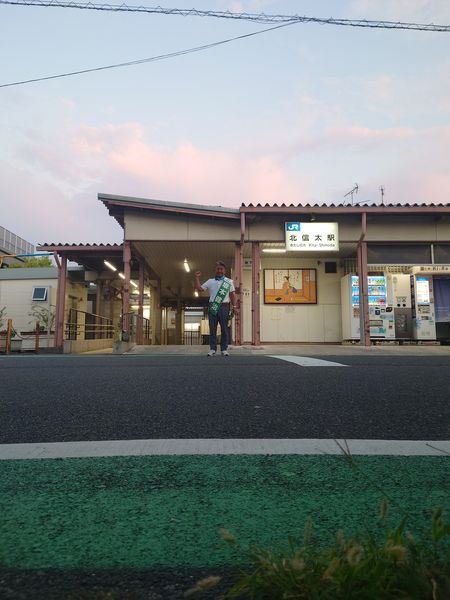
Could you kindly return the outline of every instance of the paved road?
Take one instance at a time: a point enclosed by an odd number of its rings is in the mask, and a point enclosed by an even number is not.
[[[325,367],[303,367],[271,357],[238,356],[208,358],[201,356],[142,356],[36,357],[0,357],[1,405],[0,443],[41,442],[165,438],[314,438],[448,440],[450,435],[450,359],[446,357],[388,357],[354,356],[350,357],[320,356],[322,360],[344,362],[349,368]]]
[[[448,456],[357,456],[352,467],[340,456],[318,454],[269,456],[127,456],[0,461],[0,597],[10,600],[61,600],[98,597],[95,593],[113,591],[113,599],[179,600],[198,577],[219,573],[231,580],[248,559],[247,548],[254,543],[285,547],[289,535],[301,539],[304,521],[313,518],[317,540],[332,539],[336,530],[379,532],[378,507],[385,494],[390,498],[392,526],[406,514],[414,535],[422,535],[436,505],[450,511]],[[303,367],[266,356],[237,356],[209,359],[203,356],[38,356],[0,357],[0,444],[169,438],[347,438],[401,440],[449,440],[450,421],[450,358],[424,357],[323,356],[319,359],[343,363],[348,367]],[[217,535],[221,526],[236,534],[241,545],[229,547]]]

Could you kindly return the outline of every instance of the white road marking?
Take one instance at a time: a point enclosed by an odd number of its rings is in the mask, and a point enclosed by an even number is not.
[[[289,362],[291,362],[303,367],[347,367],[350,365],[347,365],[331,361],[308,357],[301,356],[279,355],[270,355],[271,358],[275,358]]]
[[[298,439],[143,439],[138,440],[87,441],[71,442],[11,444],[0,445],[0,460],[16,460],[132,456],[202,455],[317,455],[326,454],[337,455],[343,453],[338,443],[343,447],[347,444],[350,454],[355,455],[425,456],[443,456],[450,453],[450,441],[382,440],[366,440]]]

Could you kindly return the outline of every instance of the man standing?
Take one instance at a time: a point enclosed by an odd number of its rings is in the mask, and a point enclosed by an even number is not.
[[[198,292],[207,291],[210,297],[209,302],[208,312],[210,335],[210,350],[207,356],[214,356],[217,351],[217,325],[220,324],[221,332],[221,354],[224,356],[230,356],[227,349],[229,344],[228,323],[230,315],[230,299],[233,312],[236,308],[236,296],[233,281],[225,276],[226,270],[226,265],[221,261],[217,261],[215,269],[215,277],[208,280],[202,284],[200,283],[201,271],[195,272],[195,288]]]

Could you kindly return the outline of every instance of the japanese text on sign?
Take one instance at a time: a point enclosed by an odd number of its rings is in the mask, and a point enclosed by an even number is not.
[[[338,223],[309,222],[305,223],[295,222],[286,222],[285,227],[286,251],[318,251],[322,250],[335,251],[339,251],[339,246]]]

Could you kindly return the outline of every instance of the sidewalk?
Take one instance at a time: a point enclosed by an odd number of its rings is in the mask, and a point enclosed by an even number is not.
[[[230,348],[230,353],[238,355],[283,355],[306,356],[335,356],[368,355],[379,356],[383,355],[402,356],[435,356],[450,355],[450,346],[430,345],[377,345],[366,347],[355,344],[266,344],[257,347],[249,345]],[[160,346],[136,345],[127,352],[128,355],[191,355],[206,354],[208,347],[204,345],[178,345]]]

